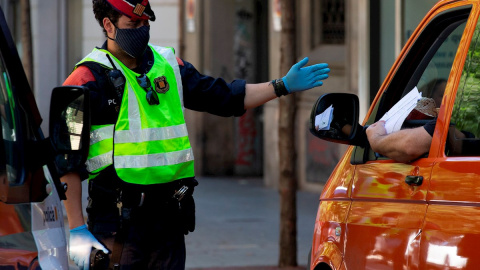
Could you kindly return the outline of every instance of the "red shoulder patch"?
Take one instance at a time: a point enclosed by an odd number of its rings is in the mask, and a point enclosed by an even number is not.
[[[184,66],[184,63],[180,58],[176,57],[177,62],[179,65],[180,66]]]
[[[74,70],[65,81],[62,85],[76,85],[81,86],[91,81],[95,81],[95,78],[90,70],[90,69],[85,66],[80,66]]]

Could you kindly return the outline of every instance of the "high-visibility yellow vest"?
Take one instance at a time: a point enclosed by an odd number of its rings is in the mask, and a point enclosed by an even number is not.
[[[194,159],[185,122],[183,100],[183,90],[178,63],[172,49],[154,46],[150,45],[154,55],[154,63],[150,71],[146,74],[150,81],[153,89],[155,89],[155,79],[164,75],[170,89],[165,93],[157,93],[160,101],[160,105],[151,105],[147,102],[145,90],[138,83],[136,77],[142,75],[132,71],[106,50],[95,49],[76,65],[78,66],[87,61],[93,61],[109,69],[113,68],[106,55],[108,53],[118,69],[122,72],[126,79],[126,83],[117,121],[115,125],[100,125],[91,127],[91,139],[89,153],[87,161],[87,168],[92,178],[112,163],[119,178],[128,183],[141,184],[152,184],[165,183],[194,176]]]

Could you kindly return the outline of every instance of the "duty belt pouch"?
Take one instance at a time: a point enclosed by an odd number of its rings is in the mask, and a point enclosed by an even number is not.
[[[180,211],[180,216],[183,226],[184,230],[184,234],[186,235],[190,232],[193,232],[195,229],[195,204],[193,196],[190,194],[185,196],[181,199],[179,203]]]
[[[194,178],[184,179],[179,181],[179,187],[184,185],[188,187],[188,191],[179,202],[179,208],[180,218],[183,225],[184,231],[185,236],[190,232],[193,232],[195,229],[195,222],[196,224],[195,215],[195,204],[193,196],[194,190],[196,185],[198,185],[198,181]]]

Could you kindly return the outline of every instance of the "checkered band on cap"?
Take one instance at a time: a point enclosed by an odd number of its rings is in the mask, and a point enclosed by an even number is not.
[[[152,9],[148,0],[106,0],[114,9],[128,17],[134,19],[148,20],[155,21],[155,15]]]

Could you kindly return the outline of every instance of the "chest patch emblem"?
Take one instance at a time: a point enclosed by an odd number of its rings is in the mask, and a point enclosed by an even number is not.
[[[154,78],[155,90],[156,92],[164,94],[169,90],[169,84],[165,76],[162,76],[155,79]]]

